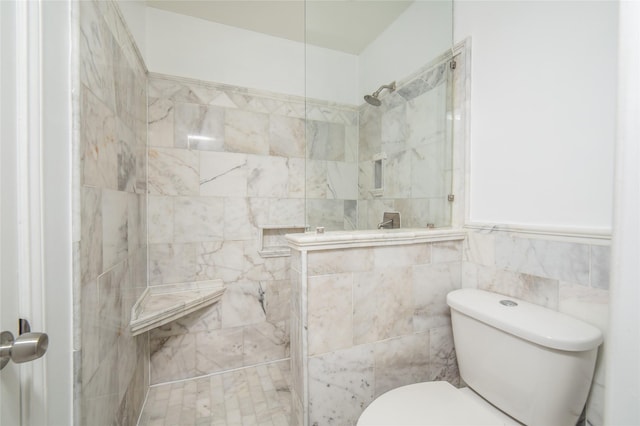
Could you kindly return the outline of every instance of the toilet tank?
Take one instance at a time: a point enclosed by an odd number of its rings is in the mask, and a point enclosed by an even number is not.
[[[603,339],[601,331],[593,326],[564,314],[517,299],[476,289],[460,289],[447,294],[447,302],[450,307],[455,347],[461,378],[477,393],[503,411],[528,426],[575,426],[586,402],[593,376],[598,347]]]

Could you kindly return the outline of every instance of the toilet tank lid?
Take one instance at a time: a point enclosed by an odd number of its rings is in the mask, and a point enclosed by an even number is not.
[[[511,334],[540,345],[555,349],[569,351],[584,351],[594,349],[602,343],[603,339],[602,333],[598,328],[580,320],[559,312],[515,298],[485,291],[476,289],[461,289],[450,292],[447,296],[447,302],[450,307],[470,317]]]

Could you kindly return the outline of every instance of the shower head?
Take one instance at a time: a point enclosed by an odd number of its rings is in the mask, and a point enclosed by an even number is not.
[[[366,95],[364,96],[364,100],[371,105],[376,106],[376,107],[381,105],[381,102],[378,98],[378,97],[380,93],[383,89],[387,89],[392,92],[396,89],[396,83],[395,81],[387,85],[382,85],[380,88],[370,95]]]
[[[376,107],[381,105],[381,101],[378,99],[377,95],[373,94],[374,95],[366,95],[364,96],[364,100],[371,105],[376,106]]]

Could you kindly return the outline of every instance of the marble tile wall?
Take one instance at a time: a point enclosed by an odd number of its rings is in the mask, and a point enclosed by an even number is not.
[[[355,107],[317,102],[306,100],[306,160],[307,224],[313,228],[321,226],[328,230],[350,230],[357,229],[358,171],[358,113]]]
[[[402,227],[426,227],[430,222],[438,227],[451,225],[451,204],[446,198],[452,191],[452,181],[454,172],[451,123],[452,96],[449,82],[450,78],[449,60],[444,57],[436,61],[437,65],[427,66],[392,93],[385,92],[381,97],[382,106],[375,107],[365,103],[359,109],[358,225],[360,229],[374,229],[381,220],[384,211],[400,211]],[[382,158],[382,191],[375,189],[375,160]]]
[[[447,292],[461,287],[462,241],[444,242],[303,252],[297,255],[301,258],[306,257],[306,263],[298,260],[291,272],[301,291],[294,290],[292,335],[300,335],[301,347],[292,356],[292,387],[294,420],[301,425],[354,424],[361,413],[375,397],[395,387],[420,381],[443,380],[458,384],[458,373],[451,332],[449,312],[445,299]]]
[[[311,212],[325,218],[340,203],[340,230],[343,226],[344,205],[355,204],[356,193],[343,188],[343,179],[357,176],[356,156],[357,113],[348,108],[255,90],[152,74],[149,83],[149,285],[155,285],[222,278],[228,288],[221,302],[151,332],[151,383],[159,383],[289,358],[290,263],[288,257],[260,257],[260,234],[263,227],[305,226],[305,189],[316,194],[308,201],[316,206]],[[318,186],[305,188],[305,163],[307,154],[313,165],[312,179]],[[313,130],[311,150],[305,146],[305,134]]]
[[[147,284],[146,209],[147,172],[146,153],[147,130],[146,123],[146,70],[115,3],[111,1],[84,1],[74,3],[74,15],[79,21],[77,51],[78,81],[74,82],[75,121],[73,190],[74,268],[74,422],[78,425],[135,425],[142,406],[148,385],[149,344],[143,336],[131,337],[128,326],[131,308]]]
[[[464,245],[464,257],[462,265],[462,287],[479,288],[519,298],[563,312],[595,325],[605,332],[607,328],[608,318],[610,254],[609,240],[576,241],[570,238],[561,239],[541,236],[525,236],[513,233],[487,230],[483,231],[470,231]],[[587,407],[587,423],[593,425],[603,425],[604,383],[604,351],[601,345],[593,384]]]

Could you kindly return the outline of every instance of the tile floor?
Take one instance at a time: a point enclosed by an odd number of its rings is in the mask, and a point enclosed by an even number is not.
[[[274,363],[245,368],[225,373],[184,381],[151,386],[137,426],[199,426],[203,425],[220,426],[289,426],[291,406],[289,360]]]

